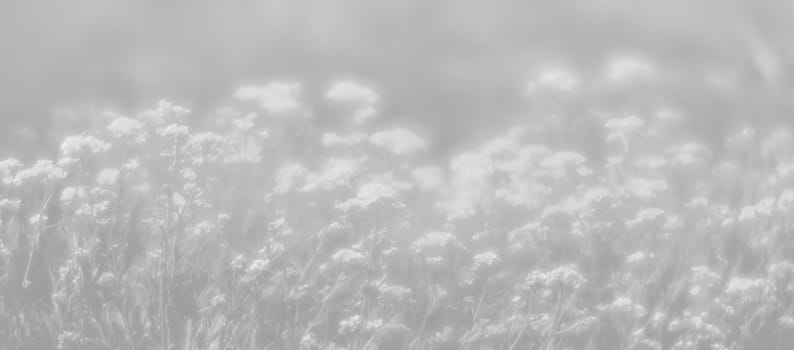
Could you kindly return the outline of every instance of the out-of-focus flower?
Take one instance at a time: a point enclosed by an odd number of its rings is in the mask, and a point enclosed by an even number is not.
[[[581,275],[576,267],[570,264],[560,266],[546,272],[535,270],[530,272],[525,280],[523,287],[526,290],[533,290],[540,287],[551,288],[558,288],[577,289],[587,282],[586,278]]]
[[[300,350],[309,350],[320,349],[321,345],[315,334],[306,332],[301,338],[300,343]]]
[[[364,329],[366,332],[373,333],[379,333],[382,329],[383,331],[384,323],[382,319],[374,319],[372,320],[368,320],[364,325]]]
[[[219,134],[212,132],[204,132],[191,135],[185,147],[190,154],[194,165],[199,165],[208,162],[213,163],[221,160],[225,154],[226,148],[228,144],[227,140]]]
[[[637,198],[644,199],[653,199],[668,189],[668,184],[666,180],[662,179],[645,178],[636,177],[626,180],[626,190]]]
[[[238,89],[234,94],[236,98],[243,100],[252,100],[258,102],[261,107],[270,115],[276,116],[283,115],[300,110],[300,103],[298,100],[298,95],[301,89],[301,85],[296,82],[272,82],[261,86],[244,86]]]
[[[666,158],[662,156],[654,155],[645,155],[639,157],[633,162],[633,166],[638,169],[653,174],[657,174],[666,166],[668,162]]]
[[[360,187],[355,197],[338,204],[337,207],[345,211],[348,211],[354,208],[364,210],[376,203],[383,201],[396,200],[397,196],[397,191],[392,187],[377,183],[367,183]]]
[[[569,170],[575,170],[579,175],[584,176],[591,174],[593,171],[586,167],[587,158],[576,152],[564,151],[566,152],[555,152],[543,158],[540,162],[541,169],[535,174],[557,178],[562,178],[569,175]]]
[[[39,160],[32,166],[18,171],[13,180],[12,183],[18,186],[37,184],[47,185],[66,177],[66,172],[61,168],[55,165],[49,160]]]
[[[35,214],[29,218],[29,222],[31,226],[37,226],[46,222],[47,220],[47,216],[42,214]]]
[[[680,144],[671,146],[665,151],[669,158],[669,163],[672,165],[685,167],[695,165],[702,165],[706,163],[712,153],[705,145],[693,142]]]
[[[373,133],[368,140],[373,145],[384,148],[397,155],[404,155],[412,153],[427,147],[425,140],[420,137],[415,133],[409,130],[401,128],[396,128],[394,129],[381,131]]]
[[[340,249],[332,255],[332,259],[335,263],[347,266],[365,266],[367,263],[365,255],[361,252],[349,249]]]
[[[112,168],[108,168],[101,170],[97,176],[96,181],[97,184],[103,186],[110,186],[115,184],[118,180],[120,172],[118,169]]]
[[[650,259],[651,259],[655,256],[651,253],[649,253],[642,251],[637,251],[627,256],[625,261],[627,264],[635,266],[643,264]]]
[[[744,207],[741,211],[738,220],[741,222],[745,222],[764,218],[772,215],[775,207],[776,199],[772,197],[767,197],[760,200],[755,204],[750,206]]]
[[[629,116],[622,118],[614,118],[607,121],[604,126],[607,131],[606,142],[617,141],[621,142],[624,147],[626,148],[629,137],[646,124],[642,119],[635,116]]]
[[[70,204],[77,200],[83,199],[87,198],[87,193],[83,187],[67,187],[62,190],[60,200],[66,204]]]
[[[789,279],[794,276],[794,264],[790,262],[786,261],[781,261],[770,264],[767,270],[770,279],[780,281],[785,281]]]
[[[345,186],[350,184],[354,176],[360,172],[363,164],[363,160],[355,158],[331,158],[324,164],[322,169],[318,172],[308,174],[305,178],[305,184],[300,190],[306,192],[317,190],[329,190],[341,186]]]
[[[164,100],[160,100],[157,104],[156,108],[142,112],[139,116],[141,120],[157,126],[169,123],[177,123],[182,122],[182,118],[191,112],[189,109],[182,106],[177,105],[170,101]]]
[[[495,251],[490,250],[478,254],[474,256],[473,261],[474,259],[474,270],[480,270],[492,266],[496,264],[500,261],[500,257]]]
[[[399,303],[405,300],[411,293],[411,289],[402,286],[385,283],[380,283],[377,287],[380,294],[379,298],[382,302],[393,303]]]
[[[225,303],[226,301],[226,295],[224,294],[220,294],[213,296],[213,297],[210,302],[210,304],[212,307],[216,307],[221,305]]]
[[[357,315],[352,315],[340,321],[338,326],[340,334],[347,335],[356,332],[360,328],[362,323],[362,319],[360,315],[356,314]]]
[[[176,140],[184,140],[189,134],[189,129],[187,126],[179,124],[170,124],[166,126],[158,129],[157,132],[160,136],[171,139]]]
[[[355,82],[347,80],[343,80],[335,83],[330,87],[325,96],[330,100],[353,107],[354,109],[352,120],[354,124],[360,124],[369,120],[377,115],[377,111],[375,107],[379,100],[378,94],[371,88]]]
[[[60,149],[63,157],[78,159],[85,155],[94,154],[99,154],[105,152],[111,148],[110,144],[89,135],[83,135],[79,136],[69,136],[65,138],[61,144]]]
[[[269,261],[266,259],[254,259],[256,260],[252,261],[247,270],[253,274],[257,274],[260,273],[266,269],[269,265]]]
[[[301,182],[303,178],[305,178],[309,172],[302,164],[292,162],[284,165],[275,173],[275,184],[273,190],[274,193],[284,193],[289,191]]]
[[[658,221],[664,218],[665,214],[664,210],[657,208],[644,208],[639,210],[634,218],[626,222],[627,227],[633,227],[647,223],[653,223]]]
[[[20,203],[21,205],[21,201],[20,199],[10,198],[3,198],[1,199],[0,200],[0,212],[7,213],[13,212],[19,209]]]
[[[198,237],[206,235],[214,231],[215,229],[215,225],[206,220],[202,220],[193,227],[192,232],[194,236],[198,236]]]
[[[794,136],[792,136],[791,131],[784,129],[779,129],[763,139],[760,148],[761,148],[760,152],[764,157],[775,158],[782,158],[792,153],[792,149],[794,149]]]
[[[243,132],[247,132],[254,128],[254,119],[256,118],[256,114],[252,113],[243,118],[237,119],[233,120],[234,127]]]
[[[787,189],[782,191],[778,198],[776,206],[777,210],[783,212],[790,212],[794,207],[794,190],[790,189]]]
[[[625,297],[617,297],[611,304],[607,305],[605,309],[614,314],[633,317],[640,317],[645,314],[645,308],[635,302],[629,298]]]
[[[2,183],[6,185],[10,184],[13,180],[14,176],[13,175],[16,170],[22,167],[22,163],[17,160],[18,159],[11,158],[0,161],[0,179]]]
[[[742,302],[759,302],[768,297],[773,287],[770,281],[765,279],[754,279],[742,277],[735,277],[730,280],[724,294],[731,298],[740,300]]]
[[[412,249],[418,252],[422,252],[436,248],[443,248],[452,246],[458,244],[457,237],[453,234],[449,232],[432,231],[426,233],[412,243]]]
[[[123,164],[122,163],[122,168],[126,170],[127,171],[132,171],[136,170],[139,166],[139,162],[137,158],[131,158],[128,160]]]
[[[778,324],[783,328],[790,332],[794,331],[794,316],[788,315],[783,315],[785,316],[781,316],[778,320]]]
[[[237,164],[242,163],[255,164],[261,161],[265,144],[261,138],[248,137],[241,141],[233,144],[232,151],[225,154],[224,161],[228,164]]]
[[[711,349],[728,350],[722,343],[726,337],[725,332],[715,325],[707,321],[705,313],[697,315],[693,315],[688,312],[684,312],[683,316],[675,318],[669,323],[668,328],[670,331],[683,334],[673,345],[673,349],[688,349],[697,348],[699,344],[712,344]]]
[[[563,265],[546,272],[547,283],[551,285],[558,284],[570,288],[576,289],[586,282],[586,278],[581,275],[576,267],[572,265]]]
[[[143,123],[138,120],[127,117],[122,116],[118,117],[108,124],[107,128],[115,138],[120,138],[135,144],[139,144],[146,141],[147,135]]]
[[[115,281],[115,277],[113,273],[109,272],[105,272],[101,274],[97,280],[97,285],[98,285],[103,288],[108,288],[112,287],[112,286]]]

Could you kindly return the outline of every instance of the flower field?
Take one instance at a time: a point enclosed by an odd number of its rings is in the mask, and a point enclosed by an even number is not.
[[[504,129],[449,155],[433,154],[433,139],[422,130],[380,122],[383,96],[365,84],[344,80],[331,84],[322,96],[336,118],[329,126],[302,96],[302,85],[287,81],[240,87],[230,105],[195,123],[189,109],[164,100],[147,110],[130,113],[107,112],[96,118],[93,129],[64,138],[54,158],[22,162],[13,158],[0,161],[0,349],[787,349],[794,340],[794,229],[794,137],[787,128],[736,126],[717,143],[691,130],[694,117],[675,105],[628,110],[585,88],[585,78],[563,68],[540,71],[525,91],[540,117]],[[627,89],[656,78],[653,67],[642,61],[623,61],[597,82]]]

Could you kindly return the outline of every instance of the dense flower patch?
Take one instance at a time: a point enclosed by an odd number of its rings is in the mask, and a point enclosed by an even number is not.
[[[794,340],[792,205],[794,201],[794,140],[789,132],[743,129],[718,146],[687,135],[687,119],[670,108],[635,116],[618,111],[600,114],[587,132],[599,136],[597,150],[569,138],[581,121],[559,116],[510,129],[441,162],[427,154],[432,142],[411,128],[374,126],[381,99],[375,90],[348,80],[331,86],[324,96],[348,117],[330,130],[317,127],[296,82],[241,87],[235,94],[239,104],[219,111],[206,125],[189,125],[190,110],[167,101],[135,115],[110,115],[102,128],[63,139],[58,158],[25,163],[11,158],[0,162],[1,257],[0,342],[7,349],[262,349],[783,349]],[[571,94],[586,94],[583,77],[557,67],[543,72],[529,85],[529,96],[566,103]],[[649,63],[637,59],[611,65],[604,83],[620,86],[654,78],[659,74]]]

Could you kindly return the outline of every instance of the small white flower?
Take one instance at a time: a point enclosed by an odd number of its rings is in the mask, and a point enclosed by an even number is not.
[[[629,255],[625,260],[627,264],[635,265],[640,264],[645,261],[651,257],[651,255],[642,251],[638,251]]]
[[[619,297],[614,300],[612,304],[608,306],[608,310],[614,313],[624,315],[630,315],[636,317],[642,316],[645,312],[644,307],[635,303],[634,301],[629,298],[625,297]]]
[[[115,277],[113,273],[109,272],[103,272],[97,280],[97,285],[101,287],[106,288],[112,287],[113,284],[115,280]]]
[[[201,221],[195,225],[192,231],[193,235],[198,236],[203,236],[208,234],[214,231],[215,229],[215,225],[214,225],[208,221],[204,220],[202,221]]]
[[[55,165],[49,160],[39,160],[32,166],[18,171],[13,180],[12,183],[18,186],[29,184],[48,184],[66,177],[66,172],[61,168]]]
[[[60,147],[61,152],[64,157],[79,159],[82,156],[88,154],[97,154],[105,152],[111,148],[110,144],[89,135],[84,135],[80,136],[69,136],[64,139]]]
[[[220,294],[216,295],[211,299],[210,304],[212,307],[216,307],[225,303],[226,301],[226,295],[224,294]]]
[[[186,149],[192,156],[194,164],[202,164],[206,161],[214,162],[220,160],[224,154],[225,149],[227,145],[227,140],[222,136],[216,133],[210,132],[202,132],[191,135],[190,138],[185,146]]]
[[[368,320],[364,326],[364,330],[368,332],[377,332],[383,329],[384,323],[382,319],[375,319],[373,320]]]
[[[179,124],[171,124],[157,130],[158,134],[163,137],[175,139],[182,139],[188,136],[189,132],[189,128],[187,126]]]
[[[139,167],[139,162],[137,158],[131,158],[128,160],[123,164],[122,163],[122,168],[123,168],[128,171],[133,171]]]
[[[725,291],[727,296],[739,299],[743,302],[760,301],[769,294],[773,287],[770,281],[765,279],[754,279],[742,277],[733,277],[730,281]]]
[[[141,119],[155,125],[162,125],[166,123],[176,123],[181,122],[184,117],[191,112],[189,109],[182,106],[177,105],[172,102],[165,100],[159,100],[155,109],[145,111],[140,114]]]
[[[474,259],[475,267],[477,269],[484,267],[488,267],[498,263],[500,260],[499,255],[495,252],[491,250],[475,255],[473,259]]]
[[[84,198],[88,195],[83,187],[67,187],[62,190],[60,200],[66,204],[69,204],[76,200]]]
[[[664,210],[657,208],[644,208],[639,210],[634,218],[626,223],[628,227],[634,227],[640,225],[644,223],[656,222],[656,219],[663,218],[665,214]]]
[[[257,276],[266,270],[269,266],[270,262],[266,259],[254,259],[249,265],[247,269],[247,273],[251,276]]]
[[[338,208],[347,211],[353,208],[357,208],[363,210],[368,208],[377,202],[385,200],[394,200],[397,196],[397,191],[392,187],[377,183],[369,183],[360,187],[355,197],[337,205]]]
[[[3,198],[1,199],[0,200],[0,211],[8,213],[8,212],[12,212],[16,211],[19,207],[21,203],[21,199]]]
[[[22,167],[22,163],[17,160],[18,159],[10,158],[0,162],[0,180],[2,180],[2,183],[8,185],[13,181],[13,173],[18,169]]]
[[[107,127],[107,128],[115,138],[124,138],[134,143],[141,143],[145,142],[147,136],[143,124],[138,120],[122,116],[113,120]]]
[[[457,238],[454,234],[447,232],[433,231],[425,234],[421,237],[413,242],[412,246],[414,250],[421,251],[430,248],[437,247],[441,247],[441,248],[449,246],[457,242]]]
[[[234,126],[241,131],[245,132],[249,131],[254,127],[254,123],[253,120],[255,116],[255,114],[249,114],[247,117],[239,119],[235,119],[233,122]]]
[[[318,190],[328,190],[342,186],[349,185],[355,176],[360,173],[363,163],[363,159],[349,158],[330,158],[323,166],[319,172],[307,174],[305,177],[305,184],[300,190],[304,192],[308,192]]]
[[[31,226],[37,226],[37,225],[46,223],[47,219],[47,216],[42,214],[36,214],[29,218],[29,222]]]
[[[354,250],[348,249],[341,249],[334,253],[331,258],[335,263],[340,264],[361,266],[366,265],[366,257],[360,252]]]
[[[339,324],[339,333],[344,335],[352,333],[359,329],[360,325],[361,327],[362,320],[360,315],[353,315],[349,317],[340,321]]]

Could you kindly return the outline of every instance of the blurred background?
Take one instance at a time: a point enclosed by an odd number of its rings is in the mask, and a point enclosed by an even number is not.
[[[387,102],[384,117],[426,124],[441,145],[453,145],[486,126],[506,124],[527,117],[528,100],[523,88],[535,63],[554,61],[573,66],[584,76],[597,74],[614,50],[639,52],[659,63],[674,78],[665,83],[666,102],[673,102],[702,121],[699,125],[706,130],[727,120],[787,120],[791,111],[794,45],[789,36],[794,32],[794,4],[783,0],[673,0],[652,2],[631,0],[541,1],[410,0],[392,1],[352,0],[210,0],[128,1],[88,0],[69,2],[5,2],[0,17],[0,154],[33,155],[52,146],[50,135],[63,124],[57,120],[59,107],[88,104],[134,111],[151,107],[161,97],[192,107],[198,119],[221,103],[241,84],[282,77],[296,78],[309,86],[323,87],[332,78],[351,75],[374,81]]]

